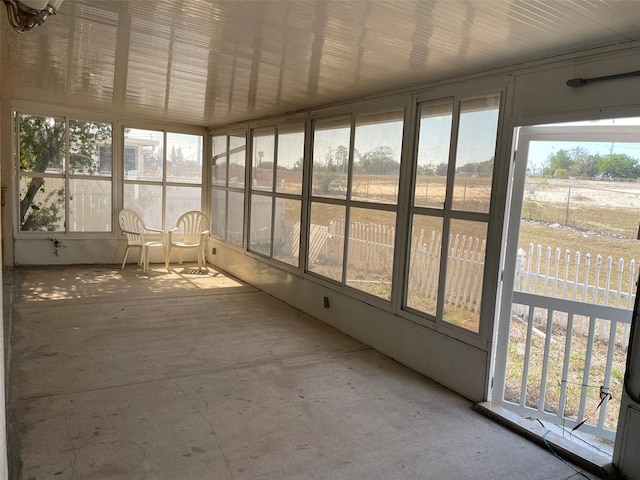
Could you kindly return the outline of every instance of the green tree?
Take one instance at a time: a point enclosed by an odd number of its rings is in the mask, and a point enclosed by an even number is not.
[[[100,172],[110,174],[111,172],[111,157],[112,153],[111,148],[112,129],[111,124],[69,120],[69,164],[72,172],[76,173],[93,174]],[[108,164],[100,165],[100,159],[99,150],[102,146],[109,160]]]
[[[448,172],[448,164],[443,162],[437,165],[435,172],[437,176],[447,176]]]
[[[64,151],[64,122],[52,118],[24,115],[19,115],[20,140],[20,173],[42,174],[50,170],[61,171],[63,163]],[[49,191],[45,185],[46,178],[35,175],[22,175],[27,187],[21,192],[20,205],[20,220],[21,230],[55,230],[55,223],[60,219],[59,212],[60,208],[64,208],[64,191],[56,190]]]
[[[459,174],[465,174],[481,176],[491,176],[493,172],[493,166],[494,162],[493,158],[483,162],[468,163],[457,168],[456,171]]]
[[[555,172],[558,170],[564,170],[565,172],[569,171],[574,161],[570,152],[564,149],[560,149],[554,154],[550,154],[547,159],[547,165],[543,172],[545,176],[555,176]]]
[[[20,227],[22,231],[34,230],[54,231],[64,212],[65,198],[64,188],[51,188],[54,178],[41,176],[48,173],[63,175],[65,167],[65,122],[61,119],[28,115],[18,115],[20,155],[19,161],[21,176],[20,219]],[[87,122],[69,121],[69,168],[75,173],[94,174],[99,168],[98,148],[101,144],[107,146],[110,155],[111,139],[111,125]]]
[[[334,170],[339,172],[346,173],[348,169],[349,151],[347,147],[340,145],[336,149],[333,153],[333,160]]]
[[[568,152],[572,162],[567,173],[574,177],[588,178],[597,176],[598,172],[597,161],[596,156],[592,155],[585,149],[581,147],[576,147]]]
[[[379,146],[360,156],[358,161],[356,164],[356,169],[358,172],[372,174],[394,174],[399,173],[400,165],[394,158],[394,151],[388,146]]]
[[[638,164],[638,160],[625,154],[611,154],[604,156],[597,156],[597,165],[599,174],[606,177],[621,178],[638,178],[640,175],[640,165]]]
[[[555,170],[553,175],[554,177],[555,178],[564,179],[568,178],[568,174],[567,170],[562,168],[559,168]]]

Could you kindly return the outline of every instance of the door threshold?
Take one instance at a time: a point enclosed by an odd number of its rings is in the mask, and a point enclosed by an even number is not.
[[[494,404],[490,402],[482,402],[476,404],[474,408],[480,413],[494,420],[513,431],[551,451],[563,459],[588,472],[592,473],[600,478],[613,480],[619,478],[612,463],[612,445],[598,443],[594,446],[595,437],[588,435],[588,441],[583,438],[584,434],[579,437],[575,431],[571,436],[560,427],[541,420],[526,418],[501,405]]]

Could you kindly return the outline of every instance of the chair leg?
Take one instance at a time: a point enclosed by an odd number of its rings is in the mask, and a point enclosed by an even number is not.
[[[165,267],[168,271],[169,269],[169,267],[171,252],[172,247],[171,244],[168,244],[165,248]]]
[[[199,267],[206,269],[206,257],[205,248],[204,244],[199,247]]]
[[[143,269],[144,273],[148,273],[149,253],[149,251],[148,246],[143,246],[141,249],[142,253],[143,263]]]
[[[125,252],[123,261],[122,265],[122,269],[126,268],[125,267],[126,262],[130,248],[130,246],[127,246]]]

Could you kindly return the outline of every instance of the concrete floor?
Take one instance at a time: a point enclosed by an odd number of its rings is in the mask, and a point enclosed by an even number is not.
[[[181,267],[170,273],[154,267],[148,279],[134,264],[123,271],[115,267],[18,268],[13,271],[10,394],[11,463],[16,480],[66,479],[275,479],[578,479],[576,472],[549,453],[473,411],[470,402],[325,325],[247,285],[212,270],[206,276]]]

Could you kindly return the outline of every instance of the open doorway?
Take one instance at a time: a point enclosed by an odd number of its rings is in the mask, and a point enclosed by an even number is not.
[[[640,259],[639,225],[640,219],[640,118],[524,127],[518,129],[509,219],[492,401],[529,418],[552,425],[573,440],[586,443],[611,457],[619,415],[630,326]]]

